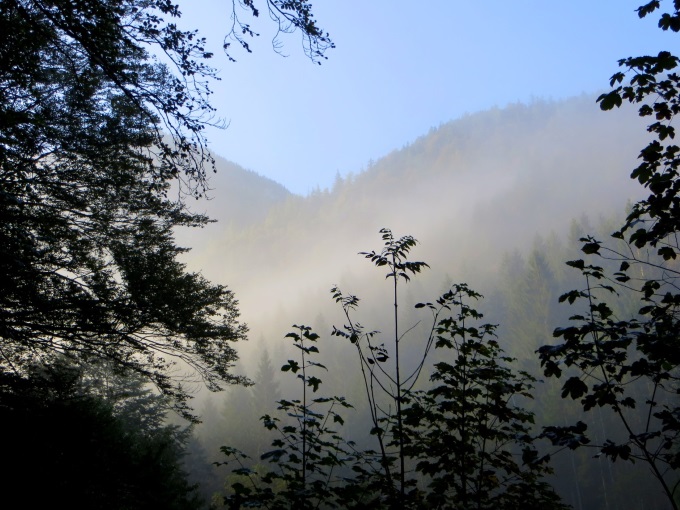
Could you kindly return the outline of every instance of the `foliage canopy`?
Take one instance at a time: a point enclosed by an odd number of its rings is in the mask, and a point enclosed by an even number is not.
[[[229,372],[236,355],[231,342],[245,338],[246,327],[238,322],[237,304],[231,291],[187,270],[177,258],[185,249],[176,246],[172,231],[177,226],[199,227],[209,219],[188,211],[184,202],[187,195],[201,196],[206,187],[207,172],[213,164],[202,129],[214,120],[208,83],[216,74],[205,62],[211,57],[197,32],[179,30],[173,20],[182,14],[170,0],[0,0],[0,210],[0,369],[24,375],[33,363],[48,363],[55,354],[85,361],[99,357],[145,376],[176,401],[177,407],[187,413],[184,377],[173,373],[173,366],[179,359],[213,390],[223,383],[246,382]],[[301,29],[311,57],[318,59],[332,43],[317,27],[307,3],[270,0],[266,3],[281,30]],[[258,15],[253,1],[245,1],[234,7]],[[175,200],[169,198],[171,189],[178,190]],[[235,23],[249,33],[235,15]]]
[[[186,433],[177,427],[165,424],[163,420],[167,406],[164,398],[144,388],[145,380],[139,377],[117,378],[105,365],[96,365],[84,370],[61,360],[47,366],[35,366],[27,377],[18,378],[10,374],[0,375],[0,429],[6,441],[3,450],[3,500],[7,506],[39,508],[50,506],[78,509],[150,509],[163,508],[185,510],[203,508],[194,486],[188,483],[182,464]]]

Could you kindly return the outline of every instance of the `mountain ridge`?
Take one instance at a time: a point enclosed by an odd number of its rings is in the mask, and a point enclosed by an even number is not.
[[[420,279],[425,288],[439,287],[445,274],[457,282],[465,281],[476,287],[493,278],[506,252],[529,252],[536,236],[548,236],[553,232],[564,238],[574,218],[621,215],[627,202],[641,198],[642,188],[628,178],[646,134],[633,108],[601,113],[593,97],[581,96],[562,101],[540,101],[487,110],[448,122],[375,162],[359,174],[337,179],[333,188],[302,196],[279,190],[272,200],[262,191],[255,193],[258,206],[247,205],[256,216],[246,220],[227,216],[238,202],[226,203],[220,187],[215,186],[212,216],[220,221],[207,227],[200,239],[194,235],[189,244],[194,247],[187,260],[211,280],[229,285],[236,293],[245,322],[250,324],[253,337],[280,338],[289,325],[334,308],[326,292],[334,282],[368,299],[378,291],[366,285],[376,277],[356,252],[379,248],[378,229],[389,226],[397,236],[410,234],[422,242],[414,256],[429,263],[433,269]]]

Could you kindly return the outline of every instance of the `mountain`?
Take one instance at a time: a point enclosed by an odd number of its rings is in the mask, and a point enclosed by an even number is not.
[[[203,271],[211,280],[228,284],[238,295],[243,315],[255,337],[279,339],[291,323],[308,321],[334,307],[327,292],[333,283],[343,283],[347,291],[373,297],[381,280],[356,253],[381,247],[377,231],[388,226],[398,235],[413,234],[422,244],[413,256],[426,261],[434,268],[420,280],[426,288],[435,287],[437,293],[445,274],[453,280],[482,284],[494,277],[505,252],[529,250],[536,235],[566,234],[573,219],[586,215],[595,219],[621,213],[628,201],[641,197],[641,187],[628,178],[647,134],[632,108],[602,113],[591,96],[584,95],[564,101],[537,101],[529,105],[515,104],[474,114],[440,125],[403,148],[395,150],[356,175],[337,179],[333,188],[302,197],[288,193],[282,186],[220,160],[220,170],[206,211],[218,221],[184,243],[194,247],[188,259],[192,267]]]
[[[253,171],[244,168],[218,155],[215,155],[215,174],[210,177],[207,199],[192,205],[192,208],[220,221],[222,228],[232,227],[236,229],[242,229],[254,224],[261,223],[266,217],[274,206],[284,203],[292,194],[282,185]]]
[[[342,395],[359,407],[365,398],[352,344],[330,334],[332,324],[341,327],[347,320],[328,292],[332,284],[362,299],[354,319],[370,330],[384,331],[373,340],[391,345],[393,300],[384,272],[356,253],[383,248],[378,229],[389,226],[397,236],[411,234],[420,241],[410,259],[427,261],[431,268],[400,289],[401,359],[407,374],[422,350],[429,319],[426,310],[414,310],[414,303],[434,300],[454,282],[466,282],[489,298],[480,304],[488,321],[499,324],[499,343],[529,372],[540,375],[535,349],[551,340],[553,328],[566,325],[574,310],[558,302],[557,296],[583,284],[563,262],[578,256],[578,237],[597,228],[600,239],[615,229],[628,203],[643,197],[644,189],[628,177],[647,138],[644,124],[631,107],[602,113],[591,95],[561,101],[538,101],[475,113],[431,129],[428,134],[372,163],[359,174],[337,179],[333,188],[301,197],[286,192],[281,186],[235,166],[216,178],[208,213],[219,220],[187,241],[194,249],[186,259],[193,268],[202,270],[211,280],[229,285],[236,292],[244,320],[251,326],[251,344],[238,346],[246,373],[256,375],[257,360],[266,354],[276,366],[296,356],[284,336],[296,324],[311,325],[320,336],[321,361],[329,368],[324,378],[324,393]],[[575,457],[563,456],[556,460],[555,486],[574,508],[626,508],[630,501],[651,502],[654,491],[643,468],[592,462],[585,450]],[[260,415],[249,415],[238,402],[254,400],[243,388],[233,388],[228,396],[214,395],[213,407],[225,409],[226,424],[203,428],[206,438],[213,432],[223,444],[251,440]],[[560,385],[551,380],[535,391],[539,423],[565,423],[581,419],[581,408],[560,399]],[[366,441],[366,425],[356,413],[343,429],[350,439]],[[590,430],[605,430],[611,419],[600,412]],[[291,388],[281,377],[281,395],[291,395]]]

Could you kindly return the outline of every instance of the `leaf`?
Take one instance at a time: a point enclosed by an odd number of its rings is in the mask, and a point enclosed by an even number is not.
[[[621,72],[617,72],[611,77],[610,82],[610,86],[612,86],[612,87],[617,83],[621,83],[625,77],[624,73]]]
[[[311,387],[315,393],[318,390],[319,386],[322,382],[319,378],[311,376],[312,377],[308,377],[307,381],[307,385]]]
[[[573,304],[578,297],[585,297],[583,293],[581,291],[573,290],[561,295],[557,301],[561,303],[568,299],[569,304]]]
[[[663,257],[663,259],[667,261],[672,259],[675,260],[677,256],[677,255],[675,251],[672,247],[666,246],[667,247],[663,247],[658,250],[658,254]]]
[[[600,243],[598,242],[588,242],[582,247],[582,251],[587,254],[597,254],[599,251],[600,247]]]
[[[608,93],[600,95],[597,99],[597,101],[600,105],[600,107],[603,111],[607,111],[612,109],[615,107],[620,107],[622,104],[622,99],[620,93],[622,87],[618,87],[618,88]]]
[[[600,288],[601,288],[610,292],[610,293],[617,294],[617,291],[612,287],[608,285],[601,285]]]
[[[288,360],[288,364],[282,366],[281,369],[282,372],[292,371],[292,373],[297,373],[300,368],[298,362],[294,360]]]
[[[588,390],[588,386],[578,377],[574,376],[567,380],[563,386],[561,396],[565,399],[569,394],[574,401],[579,398],[585,394]]]
[[[585,264],[583,260],[579,259],[577,260],[573,260],[565,262],[567,266],[573,267],[577,269],[582,270],[585,268]]]
[[[626,444],[618,445],[609,440],[607,440],[601,449],[601,452],[614,461],[619,457],[623,460],[627,460],[630,458],[631,448]]]
[[[270,462],[278,462],[281,457],[286,454],[286,450],[282,449],[277,449],[265,453],[261,455],[260,459],[265,460],[270,459]]]
[[[659,0],[652,0],[647,3],[637,8],[636,11],[639,17],[643,18],[654,11],[660,7],[660,3]]]
[[[630,408],[635,408],[636,406],[636,400],[631,397],[627,397],[623,399],[618,403],[622,406]]]

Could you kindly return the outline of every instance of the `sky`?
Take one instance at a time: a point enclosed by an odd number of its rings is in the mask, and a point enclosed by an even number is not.
[[[260,35],[252,44],[253,54],[232,46],[236,63],[229,62],[220,47],[229,28],[232,2],[225,0],[180,0],[181,28],[197,28],[215,54],[211,64],[218,69],[221,81],[212,83],[212,102],[219,118],[229,125],[226,129],[209,128],[207,134],[214,153],[278,182],[294,193],[303,195],[332,186],[337,174],[344,176],[361,172],[370,162],[404,146],[441,124],[471,113],[517,102],[528,103],[534,100],[558,100],[580,94],[597,94],[605,90],[620,58],[677,49],[678,35],[659,30],[656,15],[640,20],[635,10],[644,0],[513,0],[474,1],[464,0],[318,0],[312,3],[316,19],[336,44],[321,65],[314,64],[303,54],[300,34],[282,35],[280,54],[271,48],[275,27],[264,12],[251,25]]]

